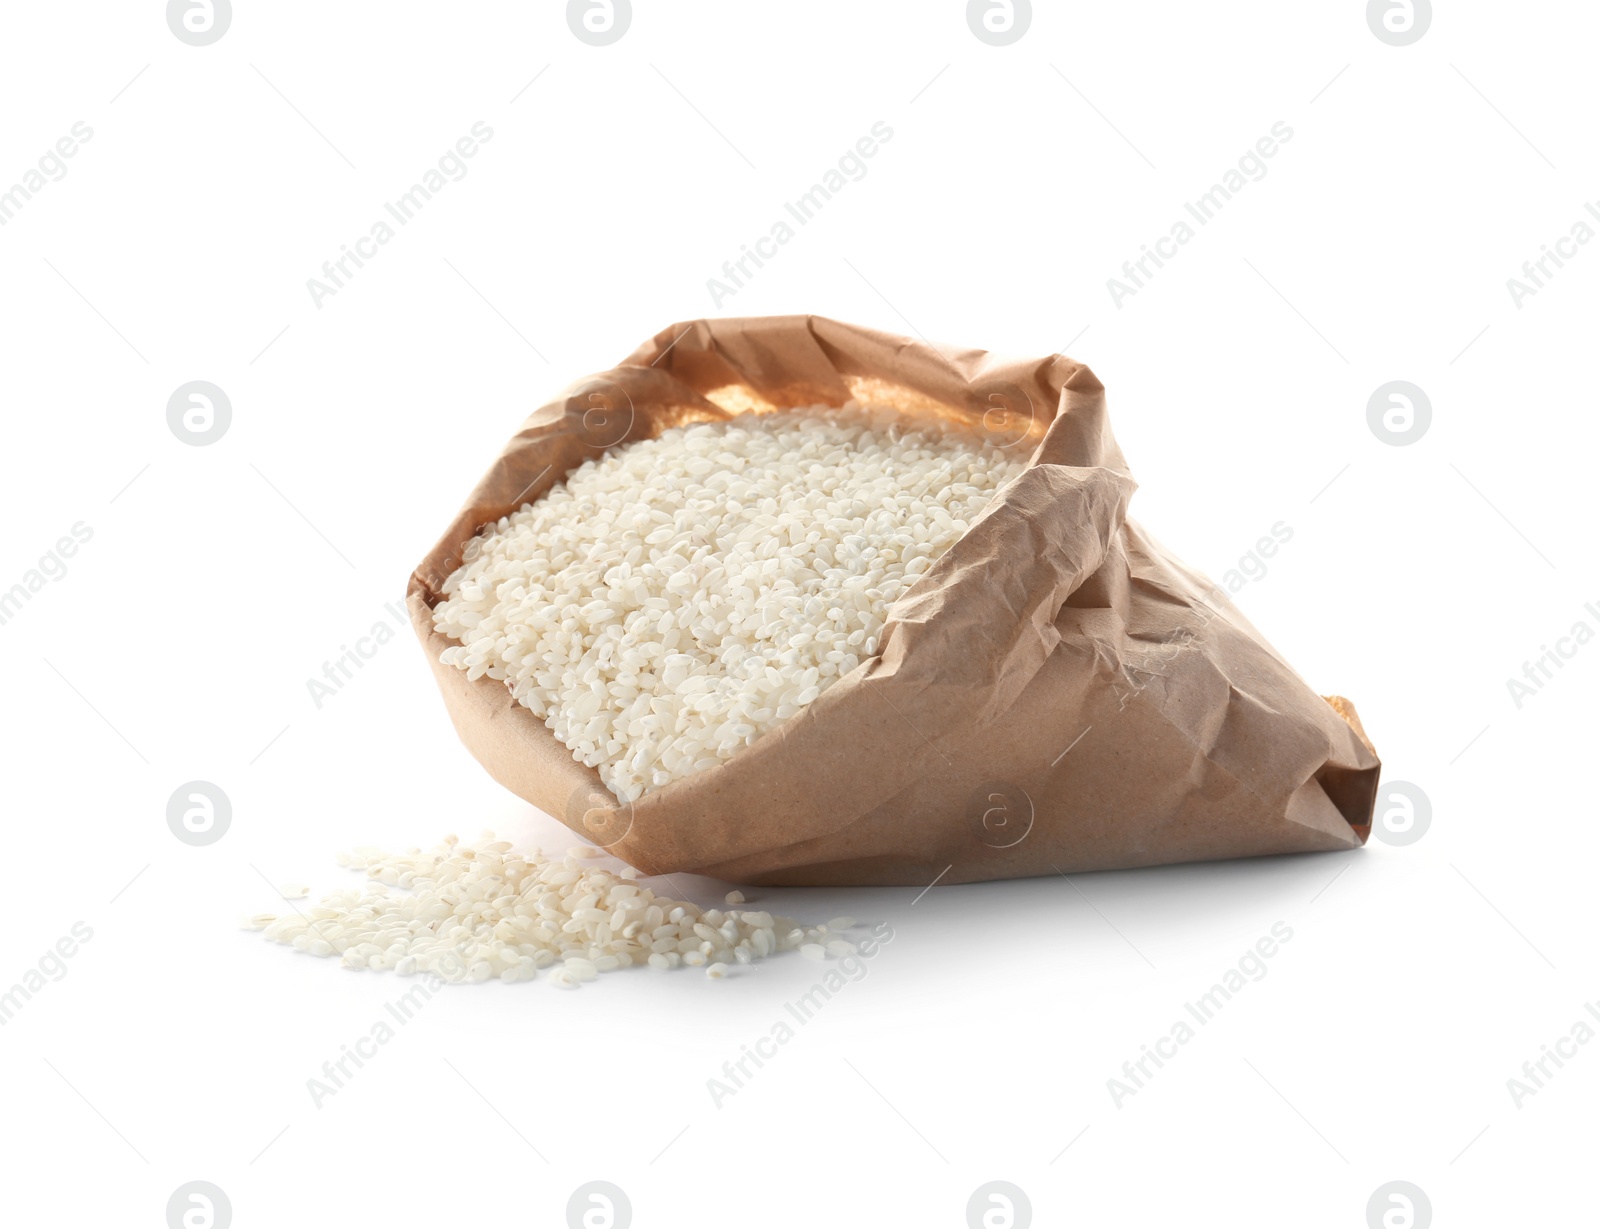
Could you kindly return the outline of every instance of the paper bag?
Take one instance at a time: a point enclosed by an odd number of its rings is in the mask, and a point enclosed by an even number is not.
[[[698,321],[666,328],[614,368],[580,382],[528,417],[409,580],[408,610],[461,740],[499,783],[648,874],[691,871],[745,883],[922,885],[1354,847],[1368,838],[1380,764],[1347,700],[1319,697],[1207,579],[1178,561],[1125,513],[1135,485],[1110,429],[1103,387],[1087,367],[1059,355],[1019,360],[916,341],[811,315]],[[890,607],[879,651],[795,716],[725,762],[622,805],[501,682],[438,663],[448,642],[434,631],[430,612],[480,527],[539,497],[587,458],[677,424],[854,399],[967,421],[997,444],[1029,457],[1028,469],[1000,492],[962,538]]]

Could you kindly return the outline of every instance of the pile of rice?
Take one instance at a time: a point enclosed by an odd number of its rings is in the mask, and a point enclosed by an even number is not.
[[[433,614],[435,630],[455,642],[440,661],[500,681],[624,802],[725,761],[815,700],[821,692],[877,653],[888,607],[963,533],[1000,487],[1021,472],[1027,459],[966,429],[852,403],[842,408],[814,407],[682,427],[610,451],[578,467],[543,497],[483,529],[464,555],[469,561],[448,578]]]
[[[525,981],[547,968],[550,985],[570,989],[610,971],[641,964],[663,971],[683,966],[700,967],[712,978],[726,977],[731,968],[790,949],[814,960],[857,954],[859,946],[845,934],[858,924],[849,916],[812,926],[762,910],[710,909],[655,894],[631,867],[614,872],[589,861],[603,852],[588,846],[575,847],[563,858],[547,857],[539,849],[521,850],[487,830],[477,842],[463,843],[450,834],[430,853],[415,847],[397,855],[366,847],[340,856],[342,865],[365,871],[370,886],[333,891],[305,910],[291,903],[310,890],[301,884],[279,890],[291,914],[261,913],[244,920],[245,928],[265,931],[266,938],[314,956],[339,956],[344,968],[425,976],[442,982]],[[743,893],[730,892],[728,905],[744,904]]]

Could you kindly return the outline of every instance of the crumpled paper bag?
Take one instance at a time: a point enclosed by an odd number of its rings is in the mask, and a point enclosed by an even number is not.
[[[1135,485],[1110,429],[1103,387],[1087,367],[1059,355],[1020,360],[926,343],[814,316],[699,320],[665,329],[612,369],[581,381],[528,417],[409,580],[408,610],[461,740],[499,783],[648,874],[690,871],[745,883],[922,885],[1354,847],[1368,838],[1380,764],[1349,701],[1317,695],[1208,579],[1181,563],[1125,514]],[[478,529],[537,497],[599,451],[682,423],[855,398],[968,421],[998,444],[1030,455],[1030,466],[890,609],[880,651],[790,720],[726,762],[622,805],[501,682],[438,663],[447,641],[433,631],[431,609]]]

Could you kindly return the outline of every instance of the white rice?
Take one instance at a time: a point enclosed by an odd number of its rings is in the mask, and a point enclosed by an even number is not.
[[[571,990],[606,973],[641,964],[663,971],[686,965],[705,966],[708,977],[724,977],[730,961],[742,964],[795,948],[820,959],[825,931],[763,910],[703,909],[690,902],[656,895],[630,867],[614,872],[573,851],[559,861],[534,850],[520,851],[486,831],[477,843],[463,844],[452,834],[429,853],[416,848],[397,855],[366,848],[339,856],[343,865],[366,872],[370,886],[327,893],[318,905],[284,915],[256,914],[241,922],[247,929],[264,930],[266,938],[318,957],[340,956],[344,968],[426,976],[444,982],[525,981],[548,967],[550,984]]]
[[[435,629],[458,643],[440,654],[444,663],[504,682],[623,802],[724,761],[814,701],[820,693],[876,654],[888,609],[966,529],[1000,487],[1023,470],[1026,457],[1001,450],[973,432],[853,404],[840,409],[815,407],[671,429],[657,439],[625,445],[578,467],[542,498],[485,528],[466,551],[467,563],[448,578],[433,614]]]

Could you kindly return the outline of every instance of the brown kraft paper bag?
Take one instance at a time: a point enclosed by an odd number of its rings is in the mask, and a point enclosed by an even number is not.
[[[1319,697],[1209,580],[1177,560],[1125,514],[1135,485],[1109,427],[1103,387],[1087,367],[1059,355],[1023,360],[929,344],[811,315],[697,321],[665,329],[612,369],[580,382],[529,416],[409,580],[408,608],[460,739],[500,784],[648,874],[688,871],[751,884],[923,885],[1355,847],[1368,838],[1380,764],[1349,701]],[[479,529],[543,494],[586,458],[676,424],[853,399],[969,422],[999,444],[1028,452],[1030,467],[995,498],[964,536],[890,608],[879,651],[796,715],[726,762],[622,805],[501,682],[438,663],[449,642],[433,630],[431,610]]]

